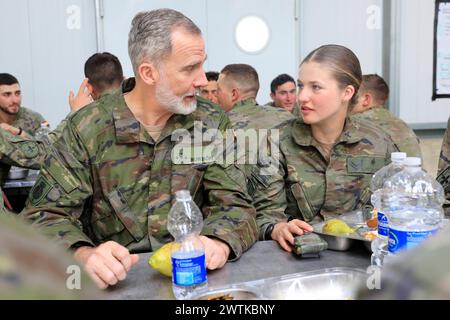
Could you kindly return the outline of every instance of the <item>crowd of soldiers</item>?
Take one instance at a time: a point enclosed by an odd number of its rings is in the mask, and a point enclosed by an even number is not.
[[[138,259],[137,253],[153,251],[172,239],[166,227],[168,214],[177,191],[188,190],[204,214],[204,225],[200,238],[205,247],[207,269],[222,268],[226,262],[236,260],[258,240],[276,240],[282,249],[291,252],[295,236],[313,231],[316,222],[370,205],[370,183],[372,175],[389,162],[391,152],[402,151],[411,156],[421,156],[418,140],[413,131],[385,108],[389,93],[388,85],[377,75],[362,75],[359,60],[350,49],[337,45],[324,45],[311,52],[300,64],[297,81],[285,73],[277,77],[271,83],[271,102],[261,106],[255,101],[260,85],[257,71],[249,64],[229,64],[219,72],[204,72],[205,44],[200,30],[189,18],[174,10],[161,9],[140,13],[134,17],[129,34],[128,49],[135,77],[124,79],[121,66],[116,57],[108,53],[95,54],[86,63],[84,80],[77,94],[69,93],[71,112],[50,135],[50,143],[34,139],[33,134],[44,118],[20,106],[20,87],[16,78],[6,74],[0,74],[0,158],[2,165],[41,169],[23,210],[17,218],[1,205],[0,228],[10,232],[0,231],[0,292],[14,293],[14,277],[21,277],[13,251],[7,243],[13,242],[18,246],[47,247],[43,235],[62,246],[77,262],[101,289],[122,281]],[[449,163],[450,143],[447,129],[440,158],[438,181],[443,184],[449,200]],[[173,135],[186,131],[191,138],[181,161],[174,161],[174,151],[178,142]],[[223,148],[205,155],[209,141],[224,140],[230,131],[233,137]],[[250,136],[248,132],[256,133],[256,140],[243,140],[243,155],[235,157],[240,135]],[[54,252],[34,250],[34,254],[53,262]],[[435,244],[428,243],[430,255],[449,249]],[[10,240],[28,233],[32,234],[27,243]],[[46,276],[57,281],[59,268],[55,267]],[[17,288],[16,292],[32,292],[26,296],[35,297],[32,289]],[[87,296],[97,296],[97,292],[87,290]],[[215,132],[209,140],[205,138],[206,132]],[[233,161],[221,161],[231,155]],[[249,162],[256,148],[256,158]]]

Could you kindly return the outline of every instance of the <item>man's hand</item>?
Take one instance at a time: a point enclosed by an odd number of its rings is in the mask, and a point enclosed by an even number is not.
[[[76,250],[73,257],[78,261],[83,264],[87,272],[94,281],[101,289],[106,289],[109,285],[113,285],[126,278],[127,273],[130,269],[139,259],[138,255],[129,253],[128,249],[113,241],[109,241],[94,248],[87,246],[81,247]]]
[[[74,112],[93,102],[92,96],[91,95],[87,86],[88,82],[88,78],[85,78],[81,84],[78,91],[77,95],[75,97],[73,91],[70,91],[69,96],[69,104],[72,112]]]
[[[224,242],[220,240],[216,239],[212,239],[205,236],[200,236],[200,239],[203,244],[205,248],[205,253],[206,265],[209,270],[219,269],[223,267],[227,261],[231,250],[229,246]]]
[[[5,130],[9,132],[14,135],[19,135],[23,137],[25,137],[26,133],[22,130],[19,128],[17,128],[6,123],[0,123],[0,127]]]
[[[291,246],[295,245],[294,244],[294,235],[302,235],[306,232],[313,232],[313,227],[307,223],[298,219],[294,219],[289,222],[282,222],[275,225],[271,236],[273,240],[277,241],[282,248],[287,252],[291,252],[292,250]]]

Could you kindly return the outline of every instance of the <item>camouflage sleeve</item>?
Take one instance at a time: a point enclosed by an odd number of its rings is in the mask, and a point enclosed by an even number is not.
[[[450,118],[449,116],[448,124],[443,140],[439,161],[438,168],[437,180],[443,186],[445,193],[446,199],[446,203],[444,204],[444,208],[446,216],[450,216],[450,131],[449,133],[450,127]]]
[[[207,205],[202,208],[207,217],[204,222],[203,235],[214,237],[226,242],[232,249],[229,259],[236,260],[257,241],[258,231],[255,220],[255,211],[250,197],[247,192],[245,176],[243,170],[235,164],[225,165],[214,163],[207,168],[204,177],[204,186],[207,197]],[[223,132],[228,128],[230,128],[228,119],[225,115],[219,129]]]
[[[54,130],[49,133],[49,139],[52,144],[60,137],[63,131],[67,124],[67,118],[65,119],[63,119],[56,128],[55,130]]]
[[[15,136],[8,132],[0,128],[0,161],[9,165],[34,169],[39,169],[46,155],[46,150],[44,145],[42,142],[32,139]]]
[[[88,162],[88,155],[80,142],[81,138],[76,131],[68,122],[59,139],[49,151],[36,182],[30,193],[25,207],[21,214],[42,229],[43,233],[59,242],[68,248],[78,242],[86,242],[94,245],[90,238],[83,232],[81,218],[85,204],[92,194],[92,184]]]

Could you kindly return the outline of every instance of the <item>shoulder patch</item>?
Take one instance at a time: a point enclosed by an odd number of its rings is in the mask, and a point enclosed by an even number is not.
[[[33,205],[37,205],[50,191],[52,189],[52,185],[48,182],[46,178],[41,175],[40,174],[35,184],[30,192],[30,200]]]
[[[34,158],[39,155],[39,151],[38,147],[35,142],[31,141],[25,141],[27,142],[20,143],[19,146],[25,157],[29,159]]]

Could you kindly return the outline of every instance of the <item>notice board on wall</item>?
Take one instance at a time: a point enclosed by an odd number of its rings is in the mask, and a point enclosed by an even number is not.
[[[433,83],[433,94],[432,99],[435,100],[441,98],[450,98],[450,0],[436,0],[435,7],[434,32],[434,50]]]

